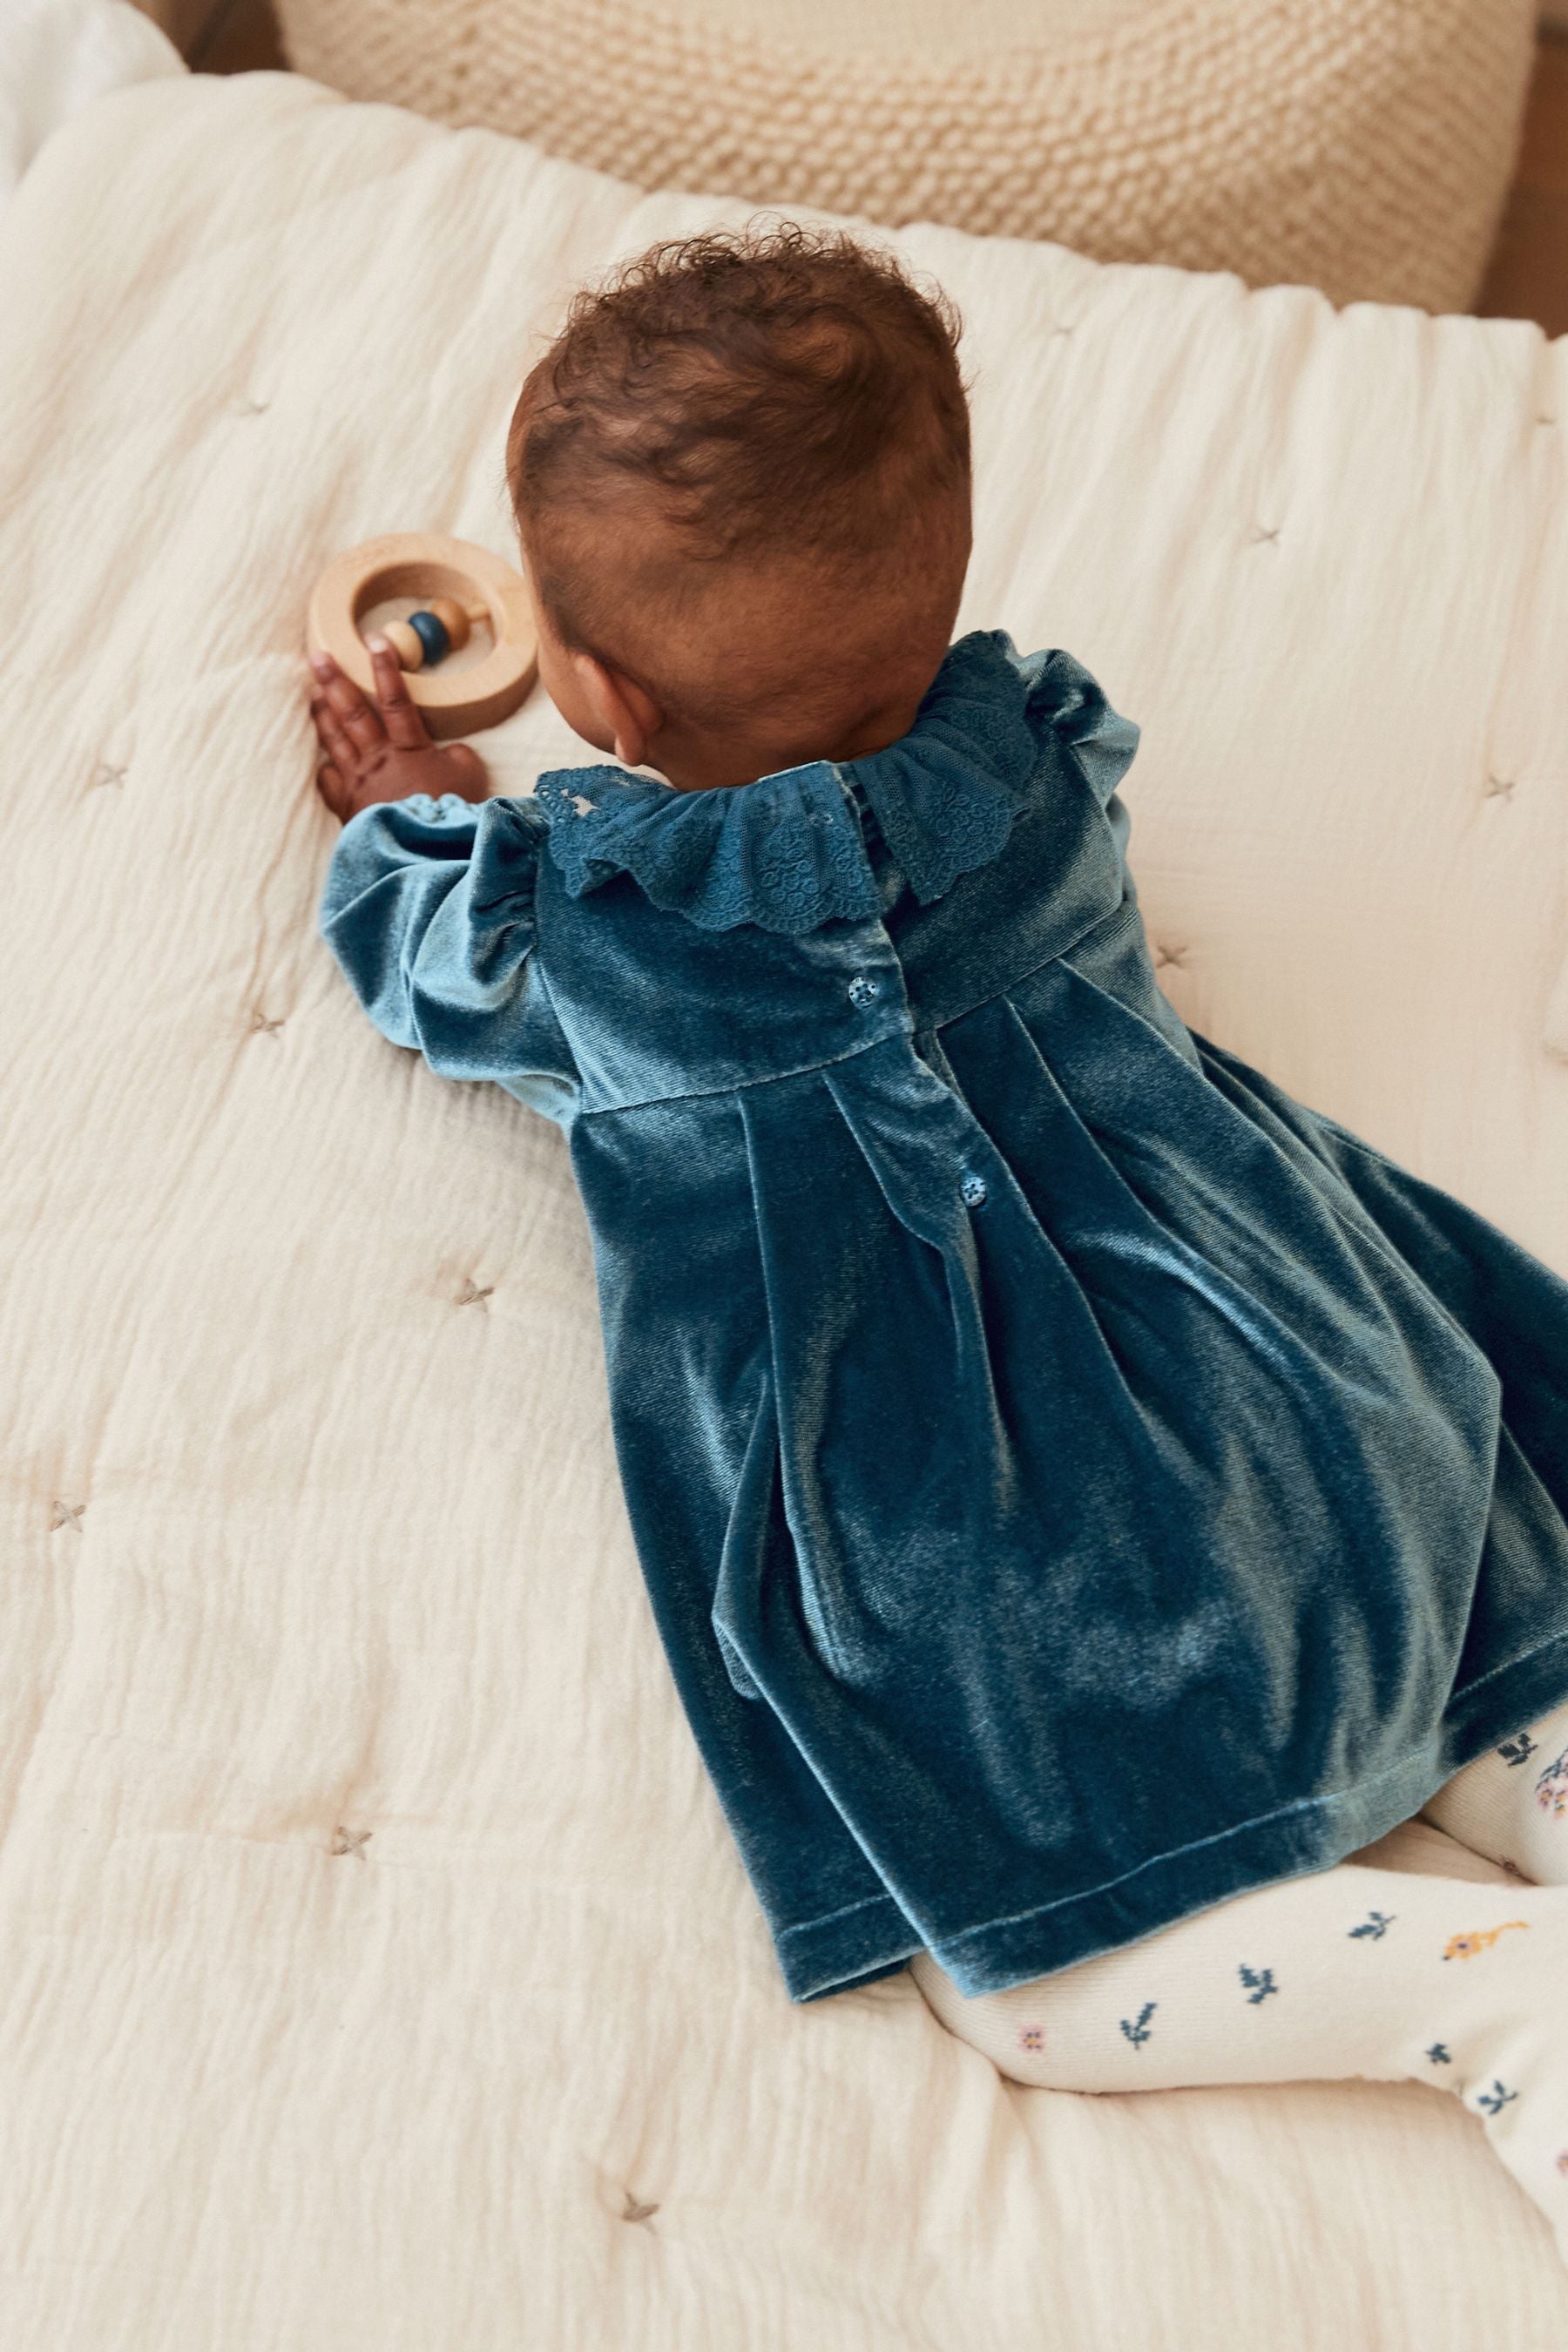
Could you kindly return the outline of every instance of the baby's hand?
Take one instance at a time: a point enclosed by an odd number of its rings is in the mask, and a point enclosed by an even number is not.
[[[435,797],[450,793],[475,803],[487,798],[487,769],[467,744],[435,745],[411,697],[394,651],[384,637],[368,639],[379,707],[370,702],[328,654],[312,655],[311,666],[318,686],[310,707],[325,759],[317,774],[317,787],[330,809],[344,823],[365,806],[423,793]]]

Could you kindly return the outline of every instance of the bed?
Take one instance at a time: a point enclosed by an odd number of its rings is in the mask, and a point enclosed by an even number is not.
[[[1318,2085],[1092,2100],[1016,2089],[937,2026],[908,1977],[792,2008],[658,1652],[614,1473],[587,1237],[559,1132],[499,1093],[442,1083],[368,1030],[314,931],[332,824],[316,800],[300,657],[306,593],[331,554],[384,530],[448,530],[508,552],[501,435],[521,373],[574,285],[623,254],[742,208],[628,188],[488,132],[455,132],[283,76],[160,79],[98,100],[48,142],[0,222],[0,645],[5,646],[4,1233],[0,1809],[0,2339],[58,2352],[1182,2352],[1268,2341],[1305,2352],[1568,2342],[1568,2284],[1542,2225],[1456,2104],[1422,2086]],[[920,227],[900,241],[963,307],[978,445],[977,551],[961,622],[1072,649],[1144,731],[1127,792],[1145,922],[1182,1013],[1568,1269],[1568,352],[1524,324],[1439,317]],[[522,793],[573,744],[536,697],[483,744],[500,789]],[[1379,1849],[1403,1867],[1482,1871],[1433,1830],[1408,1827]]]

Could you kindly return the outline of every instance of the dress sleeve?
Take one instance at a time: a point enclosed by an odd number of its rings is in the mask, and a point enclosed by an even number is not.
[[[344,827],[329,868],[320,913],[321,932],[372,1021],[393,1044],[419,1050],[440,1075],[509,1083],[534,1070],[541,1057],[531,1034],[538,982],[530,966],[535,943],[534,892],[542,815],[500,798],[475,806],[449,794],[437,801],[422,794],[366,808]]]

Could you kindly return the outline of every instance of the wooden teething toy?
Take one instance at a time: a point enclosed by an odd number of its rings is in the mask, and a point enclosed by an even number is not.
[[[406,675],[408,691],[434,738],[448,739],[495,725],[522,703],[537,673],[537,648],[524,582],[515,571],[483,548],[458,540],[416,533],[384,535],[336,557],[321,575],[310,598],[307,633],[310,650],[329,653],[367,697],[375,696],[372,666],[360,625],[363,614],[393,597],[416,597],[423,607],[407,620],[381,626]],[[488,623],[493,642],[482,661],[442,675],[446,655],[465,646],[476,623]]]

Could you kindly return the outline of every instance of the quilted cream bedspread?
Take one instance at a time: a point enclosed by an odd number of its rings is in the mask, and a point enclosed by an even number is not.
[[[313,929],[332,825],[315,798],[300,656],[306,592],[332,553],[385,530],[453,530],[509,552],[500,446],[519,377],[573,287],[621,254],[737,209],[626,188],[515,145],[265,78],[155,83],[100,101],[51,141],[0,224],[0,709],[4,1555],[0,1571],[0,2341],[20,2352],[1221,2352],[1241,2346],[1542,2352],[1568,2341],[1568,2274],[1467,2114],[1431,2089],[1351,2084],[1089,2099],[1016,2090],[935,2024],[908,1978],[792,2008],[661,1661],[615,1478],[586,1234],[560,1134],[499,1093],[443,1083],[370,1032]],[[964,310],[979,450],[978,546],[963,621],[1071,648],[1145,730],[1128,793],[1147,924],[1184,1015],[1568,1266],[1568,352],[1528,326],[1426,316],[920,229],[903,240]],[[485,742],[500,789],[521,792],[571,744],[537,699]],[[1391,1842],[1412,1867],[1467,1866],[1433,1831]]]

